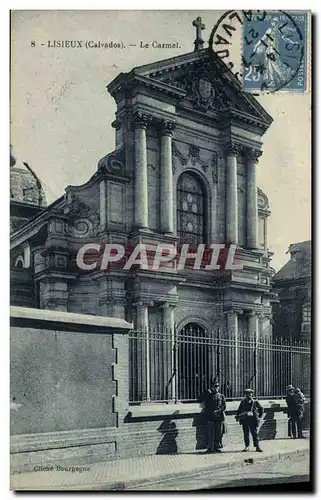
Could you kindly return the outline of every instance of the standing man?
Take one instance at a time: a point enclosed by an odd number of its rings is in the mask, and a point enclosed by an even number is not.
[[[286,397],[286,401],[288,409],[288,437],[292,437],[295,439],[297,434],[296,432],[295,411],[294,392],[294,388],[292,384],[291,384],[287,386],[286,391],[287,392]]]
[[[245,398],[241,402],[237,411],[235,418],[243,428],[243,432],[245,448],[242,450],[246,453],[249,449],[250,440],[249,435],[251,431],[254,446],[257,452],[263,452],[259,445],[258,434],[258,427],[259,421],[263,414],[263,408],[259,402],[259,401],[253,398],[253,389],[246,389],[244,392]]]
[[[302,430],[302,426],[304,414],[304,409],[305,397],[304,395],[299,388],[295,388],[294,391],[294,421],[297,428],[298,436],[299,440],[304,438]]]
[[[211,387],[203,393],[200,399],[203,406],[203,413],[208,424],[208,444],[207,453],[214,453],[221,452],[222,442],[223,428],[225,417],[226,401],[224,396],[219,391],[220,383],[213,378],[211,381]]]

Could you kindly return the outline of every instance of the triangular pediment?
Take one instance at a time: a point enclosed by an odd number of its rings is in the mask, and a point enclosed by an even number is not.
[[[233,110],[260,122],[263,126],[268,127],[273,120],[252,94],[243,91],[240,83],[220,58],[206,50],[191,53],[139,67],[133,70],[133,75],[170,87],[173,91],[176,89],[184,92],[182,99],[187,101],[196,109],[204,112]]]

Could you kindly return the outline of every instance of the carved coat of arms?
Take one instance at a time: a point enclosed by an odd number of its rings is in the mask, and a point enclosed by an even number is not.
[[[193,89],[196,96],[196,103],[197,107],[201,109],[206,110],[213,107],[213,104],[215,96],[215,90],[213,85],[211,81],[206,78],[200,78],[194,82]]]

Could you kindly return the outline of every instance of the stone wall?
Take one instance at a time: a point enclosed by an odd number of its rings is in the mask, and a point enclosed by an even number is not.
[[[206,450],[207,444],[207,426],[198,404],[179,404],[173,405],[149,404],[130,407],[120,427],[119,444],[119,456],[124,458],[152,454],[164,454],[194,452],[200,450]],[[264,440],[279,439],[286,439],[288,435],[288,422],[285,399],[261,400],[260,402],[264,408],[263,422],[258,435],[264,450]],[[226,432],[223,438],[224,450],[229,451],[244,448],[242,428],[236,421],[234,417],[240,401],[228,401],[226,415]],[[305,430],[309,428],[309,403],[306,403],[306,417],[304,425]]]
[[[70,313],[11,307],[11,373],[10,377],[11,419],[11,438],[12,466],[24,468],[29,463],[41,463],[53,459],[94,461],[116,453],[117,445],[114,431],[118,423],[118,411],[122,411],[127,404],[128,386],[128,375],[126,371],[128,355],[127,333],[132,326],[121,319],[96,317]]]

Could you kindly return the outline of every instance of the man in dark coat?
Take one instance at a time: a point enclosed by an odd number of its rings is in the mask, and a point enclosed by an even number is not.
[[[206,390],[201,396],[200,401],[203,406],[203,413],[208,425],[208,444],[207,453],[213,453],[221,452],[223,429],[225,417],[226,401],[224,396],[219,391],[220,383],[212,379],[210,389]]]
[[[241,426],[242,424],[244,440],[245,447],[243,451],[246,452],[249,450],[250,439],[249,436],[250,431],[253,439],[253,444],[257,452],[263,452],[259,445],[258,434],[258,427],[259,421],[263,414],[263,408],[259,402],[259,401],[253,398],[253,389],[246,389],[244,392],[245,398],[241,401],[235,417]]]
[[[299,388],[295,388],[290,384],[287,388],[286,402],[288,409],[289,424],[288,433],[289,437],[297,438],[303,438],[302,428],[302,424],[304,413],[304,404],[305,398],[303,394]]]
[[[302,426],[304,414],[304,409],[305,397],[304,395],[299,388],[295,388],[294,391],[294,414],[293,418],[298,432],[298,438],[300,439],[304,438],[302,431]]]
[[[287,392],[286,397],[286,401],[288,409],[288,437],[292,438],[290,437],[296,438],[297,434],[296,430],[295,413],[294,391],[294,388],[292,384],[291,384],[287,386],[286,390]]]

